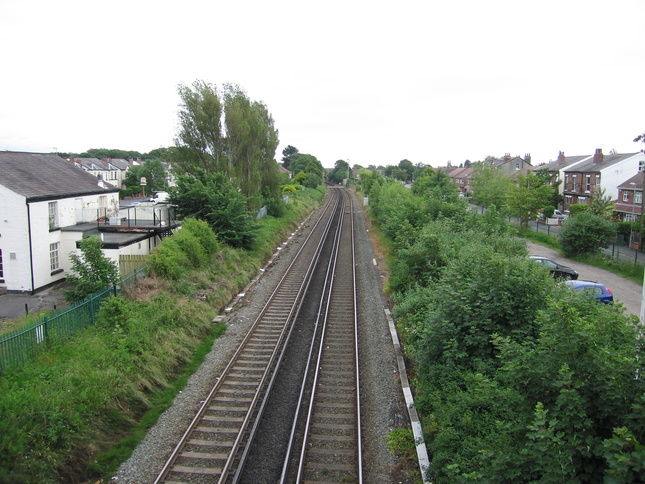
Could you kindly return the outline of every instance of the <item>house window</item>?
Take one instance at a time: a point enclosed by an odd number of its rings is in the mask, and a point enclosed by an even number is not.
[[[645,166],[645,161],[641,160],[640,162],[639,160],[639,166],[638,170],[639,172],[643,171],[643,170]]]
[[[577,191],[577,187],[576,185],[577,179],[577,175],[572,175],[572,191]]]
[[[50,244],[50,269],[52,272],[56,271],[60,269],[59,256],[59,243],[58,242]]]
[[[586,175],[585,192],[588,193],[591,191],[591,175]]]
[[[635,192],[634,195],[634,203],[638,204],[642,203],[642,198],[643,192]]]
[[[623,198],[622,196],[623,202],[628,202],[629,200],[629,192],[627,191],[623,191]]]
[[[3,265],[2,253],[2,249],[0,249],[0,280],[3,280],[4,278]]]
[[[57,207],[58,202],[49,202],[48,206],[49,220],[49,229],[52,230],[59,228],[58,217],[58,205]]]
[[[599,186],[600,184],[600,174],[596,174],[595,177],[595,186]]]

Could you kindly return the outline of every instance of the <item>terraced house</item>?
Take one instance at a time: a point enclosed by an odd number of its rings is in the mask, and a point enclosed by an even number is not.
[[[111,185],[55,154],[49,154],[0,151],[0,291],[14,293],[34,293],[65,279],[71,268],[70,253],[78,249],[78,243],[84,236],[97,235],[104,241],[103,253],[118,264],[123,256],[144,256],[178,225],[173,222],[172,207],[129,209],[119,207],[118,188]]]

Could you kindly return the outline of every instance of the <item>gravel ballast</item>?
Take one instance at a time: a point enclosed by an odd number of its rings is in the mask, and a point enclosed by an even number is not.
[[[397,468],[396,457],[389,452],[386,442],[387,435],[393,428],[409,426],[406,404],[403,396],[395,352],[385,312],[386,300],[383,294],[380,276],[361,204],[355,203],[357,281],[359,285],[358,301],[360,351],[364,457],[364,482],[377,483],[402,482],[394,475]],[[200,407],[202,402],[227,364],[251,325],[254,321],[310,230],[310,222],[305,222],[277,251],[257,277],[231,305],[232,311],[227,316],[227,330],[213,345],[200,368],[192,375],[183,391],[174,399],[172,407],[162,414],[157,423],[148,433],[129,459],[120,466],[112,481],[122,483],[152,483]]]

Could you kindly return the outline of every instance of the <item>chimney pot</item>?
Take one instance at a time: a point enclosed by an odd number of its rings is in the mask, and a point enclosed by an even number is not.
[[[602,162],[604,157],[601,148],[597,148],[595,151],[595,153],[593,159],[593,163],[600,163]]]

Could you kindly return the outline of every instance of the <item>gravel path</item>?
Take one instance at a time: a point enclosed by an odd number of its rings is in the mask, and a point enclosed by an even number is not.
[[[599,268],[565,258],[559,252],[544,246],[528,241],[527,246],[530,254],[544,256],[553,260],[563,265],[570,267],[578,272],[580,280],[590,280],[603,283],[613,292],[615,300],[623,304],[626,313],[640,316],[640,310],[643,297],[643,286],[610,272]]]
[[[401,388],[392,341],[384,312],[385,301],[371,243],[360,204],[357,204],[357,265],[360,290],[359,312],[361,323],[361,386],[363,390],[365,455],[365,482],[376,483],[402,482],[394,477],[394,469],[398,468],[396,460],[387,450],[386,437],[391,429],[408,425],[407,412]],[[153,482],[215,381],[222,371],[284,272],[311,228],[306,221],[291,238],[282,245],[258,277],[246,289],[229,316],[227,332],[214,342],[212,349],[199,369],[189,380],[185,388],[175,399],[172,407],[162,414],[158,422],[150,431],[128,460],[121,465],[112,481],[122,483],[149,483]]]

